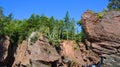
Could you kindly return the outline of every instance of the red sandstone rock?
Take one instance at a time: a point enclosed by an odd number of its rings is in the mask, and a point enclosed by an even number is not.
[[[101,19],[96,16],[98,15],[89,11],[88,11],[84,13],[82,17],[82,21],[83,29],[86,35],[87,40],[91,43],[91,47],[93,51],[100,55],[104,55],[105,54],[109,56],[109,55],[113,55],[118,56],[120,57],[120,51],[119,53],[120,43],[120,11],[111,11],[107,12],[107,14]],[[111,63],[109,64],[112,64],[112,60]],[[112,57],[111,57],[111,58],[115,59]],[[98,20],[100,21],[97,21]],[[116,62],[117,64],[117,61]]]

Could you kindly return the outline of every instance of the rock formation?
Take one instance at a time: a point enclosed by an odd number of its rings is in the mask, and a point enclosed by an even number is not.
[[[86,50],[86,48],[84,44],[82,43],[78,43],[78,45],[75,41],[71,41],[67,40],[69,41],[63,41],[61,44],[61,56],[63,57],[62,60],[64,64],[66,64],[67,67],[80,67],[88,65],[97,64],[100,60],[99,56],[91,51],[90,50]],[[70,61],[71,64],[69,64]]]
[[[14,58],[12,56],[12,52],[10,42],[10,38],[7,36],[1,36],[0,39],[0,66],[2,67],[3,66],[7,66],[7,67],[11,66],[12,62],[13,64]]]
[[[23,41],[23,43],[18,46],[17,53],[15,56],[15,60],[13,66],[14,67],[31,66],[34,67],[43,67],[52,66],[51,63],[55,63],[60,57],[56,50],[55,49],[55,48],[50,45],[48,41],[44,38],[43,39],[43,35],[42,37],[40,33],[39,34],[39,38],[41,39],[37,40],[34,44],[28,44],[28,42],[27,41]]]
[[[82,19],[83,31],[86,33],[86,37],[88,41],[89,41],[91,46],[91,51],[92,49],[95,53],[100,54],[98,55],[105,58],[104,60],[103,58],[103,63],[104,63],[110,67],[114,67],[112,66],[119,67],[120,65],[120,50],[119,52],[120,48],[120,11],[110,11],[106,13],[108,14],[104,14],[106,15],[102,17],[104,18],[101,19],[97,16],[98,15],[89,11],[88,11],[84,13],[82,17]]]
[[[10,43],[10,40],[8,36],[2,37],[0,37],[0,67],[41,67],[84,67],[88,65],[88,66],[94,64],[99,64],[97,63],[103,64],[109,67],[120,67],[120,26],[120,11],[111,11],[107,12],[103,18],[99,18],[98,15],[89,11],[88,11],[84,13],[82,17],[82,24],[83,30],[85,33],[85,43],[80,43],[82,42],[76,43],[75,41],[69,40],[61,40],[60,44],[57,46],[53,46],[53,45],[49,43],[48,39],[38,32],[33,32],[28,39],[29,40],[25,40],[20,44],[18,44],[17,50],[15,50],[16,46],[14,44]]]
[[[40,67],[49,67],[47,66],[54,67],[62,67],[60,66],[67,67],[71,67],[76,66],[80,67],[88,65],[97,64],[100,60],[99,56],[91,51],[87,50],[86,51],[85,45],[84,45],[81,43],[78,44],[74,41],[62,41],[60,44],[59,50],[51,45],[49,44],[48,40],[39,33],[38,32],[39,38],[34,44],[28,44],[28,42],[27,41],[23,41],[23,43],[18,46],[17,50],[17,54],[15,55],[15,59],[14,63],[12,67],[20,67],[25,66]]]

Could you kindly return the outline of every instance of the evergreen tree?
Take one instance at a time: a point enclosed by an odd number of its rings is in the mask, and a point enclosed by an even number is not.
[[[71,39],[74,40],[75,34],[75,22],[74,18],[72,18],[71,23]]]
[[[68,11],[67,10],[64,20],[66,27],[65,25],[66,29],[66,38],[68,41],[69,35],[69,28],[70,20]]]
[[[65,24],[63,20],[60,20],[59,25],[59,30],[58,28],[59,32],[59,39],[64,39],[65,38],[64,35],[65,28]]]
[[[109,2],[108,6],[107,6],[109,10],[119,10],[120,8],[120,0],[109,0]]]
[[[1,6],[0,8],[0,19],[4,16],[3,12],[3,8]]]
[[[0,8],[0,36],[7,35],[9,36],[11,40],[10,40],[12,44],[15,44],[20,43],[24,40],[28,38],[31,33],[36,31],[40,32],[44,35],[50,40],[48,41],[54,42],[51,44],[57,45],[55,44],[59,42],[57,41],[64,40],[74,40],[81,41],[79,40],[84,39],[83,36],[84,36],[83,34],[85,33],[76,33],[75,30],[75,26],[76,24],[74,18],[72,19],[70,19],[68,11],[67,11],[64,19],[59,20],[54,18],[53,16],[49,18],[43,15],[42,16],[38,15],[36,15],[32,14],[28,19],[20,20],[13,19],[12,14],[12,13],[7,16],[4,15],[3,12],[2,8]],[[81,27],[81,21],[80,21],[78,23]]]

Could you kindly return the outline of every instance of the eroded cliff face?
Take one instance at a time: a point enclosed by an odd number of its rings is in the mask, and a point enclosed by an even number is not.
[[[30,67],[28,66],[35,67],[62,67],[60,66],[65,67],[71,67],[75,66],[76,67],[80,67],[93,64],[97,64],[100,60],[99,56],[91,51],[90,50],[86,50],[86,48],[84,44],[80,43],[78,44],[74,41],[67,40],[61,41],[60,46],[56,48],[49,44],[48,40],[43,36],[39,33],[38,33],[40,38],[38,39],[40,40],[35,41],[35,43],[31,45],[26,41],[22,41],[24,42],[18,46],[17,51],[15,56],[15,60],[13,66],[11,67],[21,67],[25,66]]]
[[[85,33],[86,37],[85,44],[81,43],[82,42],[76,43],[75,41],[67,40],[62,40],[59,45],[57,47],[50,44],[47,38],[45,37],[40,33],[39,32],[33,32],[29,38],[28,39],[28,40],[22,42],[22,44],[19,44],[16,51],[15,48],[17,47],[12,44],[10,44],[10,40],[8,36],[2,37],[0,39],[0,66],[15,67],[83,67],[81,66],[85,67],[86,65],[90,65],[99,63],[103,63],[109,67],[120,67],[120,27],[120,12],[118,11],[111,11],[109,12],[101,19],[95,14],[89,11],[87,11],[83,14],[82,18],[82,22],[83,30]],[[38,34],[38,39],[32,40],[35,42],[32,42],[30,38],[35,37],[33,36],[37,34],[36,33]]]
[[[89,50],[87,50],[84,44],[79,42],[78,45],[75,41],[71,41],[67,40],[68,41],[63,41],[61,44],[61,56],[65,58],[61,60],[65,63],[63,64],[67,64],[67,66],[65,67],[75,67],[73,66],[78,67],[87,66],[88,64],[88,66],[93,64],[97,64],[100,60],[99,56],[93,52]],[[71,63],[69,66],[68,64],[70,60],[71,62]]]
[[[100,55],[98,56],[104,57],[103,62],[104,63],[110,67],[114,67],[112,66],[119,67],[120,65],[120,11],[112,11],[106,12],[108,13],[104,16],[103,17],[102,19],[98,18],[97,14],[95,14],[89,11],[88,11],[84,13],[82,17],[82,21],[83,29],[86,34],[86,36],[87,40],[91,43],[86,45],[90,45],[91,46],[91,50],[98,54]]]
[[[12,45],[10,45],[10,38],[7,36],[1,36],[0,39],[0,67],[11,67],[14,61],[14,56],[13,53],[14,55],[13,51],[14,47],[13,49]]]
[[[3,37],[1,37],[0,40],[0,66],[4,66],[6,63],[6,59],[8,55],[8,48],[10,44],[9,41],[9,37],[7,36]]]
[[[31,42],[31,39],[28,39],[28,42],[27,40],[22,42],[23,43],[19,44],[16,51],[13,51],[16,46],[11,46],[10,44],[10,40],[8,36],[2,37],[1,36],[0,43],[0,49],[1,47],[0,52],[1,50],[0,55],[0,67],[62,67],[60,66],[65,67],[80,67],[88,65],[96,64],[99,63],[100,59],[100,57],[96,54],[90,50],[87,50],[85,45],[82,43],[81,42],[77,43],[75,41],[69,40],[62,40],[59,45],[59,46],[56,47],[50,44],[47,38],[45,38],[42,34],[37,32],[34,32],[31,34],[34,38],[33,34],[35,34],[37,33],[39,38],[33,42]]]
[[[15,59],[14,63],[12,67],[25,67],[23,66],[31,67],[29,66],[34,67],[47,67],[52,66],[52,64],[56,63],[56,62],[60,57],[58,53],[57,52],[54,47],[49,44],[48,40],[39,33],[38,32],[39,39],[37,40],[33,43],[32,44],[28,43],[30,41],[23,41],[23,43],[18,46],[17,51],[15,55]],[[35,33],[34,31],[33,33]]]

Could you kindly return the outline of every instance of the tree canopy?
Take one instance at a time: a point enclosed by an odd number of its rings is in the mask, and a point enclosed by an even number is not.
[[[108,6],[107,6],[109,10],[120,10],[120,0],[109,0],[109,2]]]
[[[3,10],[4,9],[0,8],[0,36],[7,35],[10,37],[11,41],[11,43],[20,43],[24,40],[28,38],[29,35],[33,32],[40,32],[49,39],[49,41],[53,43],[54,44],[59,40],[75,40],[79,41],[81,37],[81,34],[80,33],[76,33],[75,31],[75,27],[76,23],[73,17],[72,20],[69,15],[68,11],[67,11],[65,16],[64,19],[59,20],[54,18],[53,16],[49,18],[49,17],[42,15],[41,16],[39,15],[32,14],[28,19],[20,20],[13,19],[12,14],[7,15],[9,16],[4,16]]]

